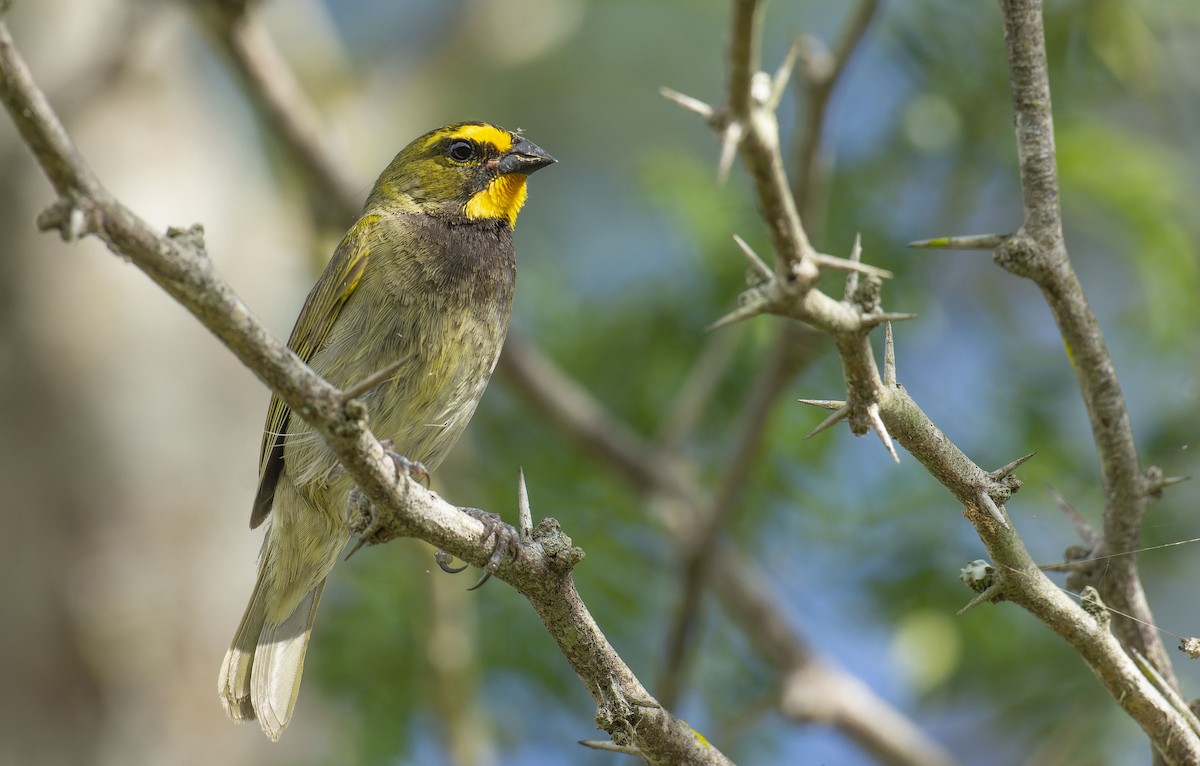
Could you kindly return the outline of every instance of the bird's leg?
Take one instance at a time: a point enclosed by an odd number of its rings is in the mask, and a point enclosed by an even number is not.
[[[375,512],[374,505],[357,484],[349,493],[349,527],[351,532],[360,538],[345,558],[348,559],[365,545],[373,545],[387,542],[392,538],[380,536],[383,524],[381,516]],[[399,481],[402,474],[406,475],[418,482],[429,486],[429,472],[421,462],[412,460],[393,451],[394,443],[390,438],[379,442],[384,449],[384,455],[392,461],[395,471],[395,481]],[[334,470],[338,472],[346,470],[339,464]]]
[[[472,586],[467,590],[476,590],[488,581],[506,554],[514,556],[518,555],[520,548],[520,534],[516,528],[504,522],[498,514],[481,510],[476,508],[465,507],[460,510],[484,524],[484,533],[479,539],[484,541],[493,536],[495,541],[491,556],[484,568],[484,575]],[[435,554],[435,560],[443,571],[453,574],[463,571],[467,565],[457,568],[449,566],[452,556],[443,550],[438,550]]]

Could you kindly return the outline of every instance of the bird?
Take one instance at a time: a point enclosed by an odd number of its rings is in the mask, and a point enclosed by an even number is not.
[[[527,176],[557,160],[521,134],[484,121],[449,124],[420,136],[399,152],[378,178],[357,221],[349,229],[305,301],[288,342],[289,348],[336,387],[348,389],[393,366],[396,372],[359,398],[367,406],[371,431],[389,442],[399,461],[433,471],[462,434],[486,388],[506,336],[516,279],[513,229],[528,195]],[[250,528],[267,524],[252,595],[219,671],[219,696],[226,714],[235,721],[257,720],[267,737],[277,742],[293,715],[313,623],[328,576],[350,536],[346,502],[355,484],[324,440],[275,394],[270,399],[260,456],[258,489],[252,505]]]

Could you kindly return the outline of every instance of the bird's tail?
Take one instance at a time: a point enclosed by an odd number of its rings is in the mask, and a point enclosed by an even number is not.
[[[324,577],[300,599],[297,605],[281,622],[271,622],[267,617],[279,607],[273,604],[267,565],[270,556],[264,555],[252,596],[222,664],[219,680],[219,694],[226,713],[235,721],[258,720],[265,734],[273,741],[277,741],[290,721],[298,694],[306,651],[318,605],[326,581]]]

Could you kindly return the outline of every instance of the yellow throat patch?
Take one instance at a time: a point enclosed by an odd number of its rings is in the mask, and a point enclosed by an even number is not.
[[[517,215],[527,199],[528,192],[525,174],[514,173],[499,176],[489,183],[487,187],[473,196],[465,206],[464,212],[469,219],[504,219],[508,221],[510,228],[515,226]]]

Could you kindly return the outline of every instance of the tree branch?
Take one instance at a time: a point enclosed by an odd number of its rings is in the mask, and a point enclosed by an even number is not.
[[[210,0],[189,0],[188,4],[219,50],[223,52],[246,90],[254,95],[250,102],[273,132],[289,150],[294,166],[300,169],[314,216],[324,225],[339,230],[346,228],[359,212],[360,185],[343,170],[350,164],[337,155],[325,137],[328,133],[316,108],[306,96],[269,34],[242,0],[231,2],[214,2]]]
[[[665,662],[657,691],[669,703],[676,698],[705,579],[715,541],[734,513],[760,451],[769,416],[789,382],[804,368],[816,352],[813,333],[800,324],[787,323],[778,328],[755,386],[747,392],[739,421],[743,424],[731,456],[725,461],[714,499],[684,547],[684,579],[682,593],[668,632]],[[879,5],[877,0],[865,0],[853,13],[834,60],[804,55],[806,41],[802,39],[789,55],[788,62],[798,53],[803,68],[799,77],[808,95],[808,121],[803,132],[805,148],[798,171],[806,194],[794,202],[794,209],[807,211],[815,199],[817,188],[815,168],[829,97]],[[730,49],[730,93],[727,98],[731,114],[743,108],[742,97],[750,91],[760,45],[757,39],[762,6],[736,5]],[[737,243],[756,261],[764,279],[772,276],[739,237]],[[790,63],[785,63],[774,83],[774,88],[781,91]],[[748,85],[744,90],[733,83],[744,81]],[[820,263],[823,257],[813,252],[812,259]],[[754,106],[747,101],[744,105],[747,114]],[[790,195],[779,190],[785,204]],[[796,225],[801,223],[797,212]]]
[[[729,78],[726,108],[722,111],[726,141],[732,135],[740,135],[741,158],[754,179],[754,189],[777,256],[779,273],[799,290],[805,290],[817,280],[817,269],[813,259],[815,252],[807,237],[791,194],[779,145],[779,132],[774,107],[770,100],[773,90],[769,77],[760,71],[761,18],[765,4],[759,0],[735,0],[728,60]]]
[[[1066,640],[1085,660],[1118,703],[1142,726],[1158,749],[1172,763],[1191,763],[1200,757],[1200,740],[1160,691],[1147,681],[1108,631],[1077,606],[1038,569],[1005,516],[1003,503],[1020,485],[1011,474],[998,481],[963,455],[918,408],[901,386],[881,381],[867,337],[871,327],[889,317],[878,308],[878,282],[859,282],[853,273],[848,281],[846,300],[838,302],[812,287],[813,283],[783,269],[779,278],[743,292],[740,309],[727,319],[740,319],[766,312],[802,320],[832,336],[842,360],[850,427],[858,435],[874,429],[886,443],[890,433],[960,500],[998,568],[999,596],[1022,605]],[[806,243],[795,236],[794,205],[783,199],[775,168],[782,166],[772,104],[766,99],[743,98],[737,78],[756,68],[758,4],[750,0],[735,0],[734,11],[735,42],[731,47],[730,112],[749,107],[752,117],[746,124],[746,140],[741,143],[742,157],[750,172],[778,262],[790,266],[815,262],[807,256]],[[1010,48],[1020,48],[1024,57],[1014,65],[1014,81],[1046,72],[1039,17],[1034,24],[1027,7],[1017,22],[1009,21]],[[1053,154],[1043,145],[1031,169],[1023,170],[1032,153],[1022,152],[1023,180],[1035,190],[1054,192],[1029,208],[1033,226],[1056,220],[1048,208],[1057,204],[1053,175]],[[1018,120],[1018,133],[1042,136],[1049,126],[1048,86],[1013,98],[1039,104],[1045,112],[1027,123]],[[1035,260],[1020,261],[1033,272],[1063,271],[1065,255],[1043,264]],[[1109,402],[1117,385],[1113,376],[1104,387],[1084,394],[1089,400],[1102,393]],[[718,132],[727,129],[722,110],[714,110],[710,123]],[[1054,247],[1061,250],[1061,233],[1040,232]],[[1081,292],[1060,297],[1064,304],[1079,301]],[[1095,344],[1100,339],[1097,331],[1080,340]],[[1046,283],[1063,287],[1061,277]],[[747,35],[749,41],[736,41],[736,35]],[[1031,237],[1013,237],[1017,241],[1033,241]],[[1121,463],[1126,476],[1130,473],[1128,464]],[[1037,38],[1028,36],[1035,27]]]
[[[660,696],[666,701],[676,700],[681,687],[681,673],[691,641],[695,620],[714,547],[721,533],[738,506],[763,447],[763,439],[773,411],[787,385],[815,355],[818,348],[811,342],[815,333],[798,323],[788,322],[777,328],[774,341],[754,386],[749,389],[737,420],[741,425],[732,453],[721,462],[722,471],[713,499],[697,523],[690,525],[688,539],[681,541],[685,559],[682,594],[668,631],[664,667],[657,689]]]
[[[1086,406],[1099,458],[1105,494],[1103,538],[1093,553],[1097,556],[1119,555],[1104,570],[1104,575],[1092,581],[1110,606],[1136,619],[1118,615],[1114,626],[1125,644],[1145,655],[1175,690],[1179,689],[1166,649],[1157,633],[1138,572],[1136,556],[1144,516],[1153,497],[1146,476],[1141,467],[1129,417],[1114,366],[1100,328],[1070,262],[1063,237],[1041,0],[1001,0],[1015,119],[1017,149],[1026,220],[1018,233],[997,248],[994,259],[1005,269],[1034,281],[1041,288],[1066,344]]]
[[[792,185],[792,191],[803,220],[811,227],[824,179],[819,162],[824,134],[823,127],[831,96],[842,76],[850,59],[862,41],[881,4],[881,0],[862,0],[852,11],[832,56],[819,40],[805,36],[800,41],[801,76],[797,81],[802,87],[798,88],[805,114],[805,128],[796,132],[794,138],[795,174]]]
[[[779,609],[780,599],[772,590],[759,569],[738,556],[725,545],[714,551],[714,573],[711,588],[731,617],[741,625],[757,627],[746,634],[762,656],[769,658],[778,669],[781,680],[779,708],[783,715],[793,721],[827,723],[846,733],[848,737],[886,765],[954,766],[959,762],[938,744],[932,741],[910,720],[875,694],[862,680],[848,673],[832,660],[818,657],[793,630]]]

